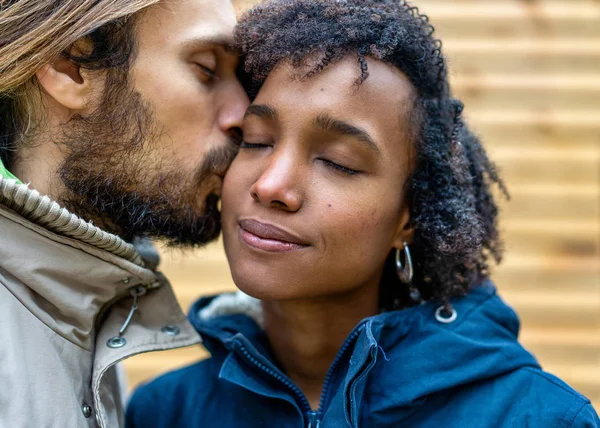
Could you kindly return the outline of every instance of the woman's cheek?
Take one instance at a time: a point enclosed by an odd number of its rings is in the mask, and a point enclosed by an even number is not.
[[[339,245],[354,245],[358,247],[364,247],[376,234],[378,228],[382,227],[380,216],[380,211],[375,207],[353,201],[346,206],[337,206],[332,203],[328,208],[328,223],[335,232],[336,240],[341,241]]]

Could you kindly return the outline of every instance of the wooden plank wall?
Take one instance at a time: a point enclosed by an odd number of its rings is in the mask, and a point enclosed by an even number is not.
[[[450,61],[454,91],[465,101],[467,117],[481,135],[489,152],[499,165],[512,194],[512,201],[503,205],[503,228],[507,250],[505,261],[492,275],[504,298],[517,309],[522,321],[522,341],[537,356],[544,367],[564,379],[600,406],[600,3],[590,0],[548,1],[502,0],[423,0],[414,2],[432,18]],[[234,289],[220,244],[215,244],[195,254],[164,253],[163,269],[172,282],[183,306],[187,309],[196,296]],[[159,373],[204,357],[206,352],[199,347],[185,350],[137,356],[126,363],[132,386]],[[237,3],[241,11],[249,1]]]

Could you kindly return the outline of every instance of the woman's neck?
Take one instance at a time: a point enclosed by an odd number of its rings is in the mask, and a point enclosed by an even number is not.
[[[263,301],[265,329],[276,358],[285,372],[303,392],[313,409],[317,409],[326,374],[347,336],[360,320],[378,314],[378,287],[364,287],[351,293],[326,299],[297,301]]]

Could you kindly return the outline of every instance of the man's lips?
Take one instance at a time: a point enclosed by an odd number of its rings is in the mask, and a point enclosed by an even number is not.
[[[304,248],[308,246],[306,241],[294,234],[276,226],[253,219],[244,219],[239,222],[240,239],[250,246],[266,251],[273,252],[282,252],[291,251]]]

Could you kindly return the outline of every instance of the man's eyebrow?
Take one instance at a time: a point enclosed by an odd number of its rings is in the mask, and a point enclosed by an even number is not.
[[[235,53],[237,52],[233,44],[233,42],[230,36],[208,36],[206,37],[202,37],[194,38],[184,41],[183,44],[186,50],[191,51],[207,49],[212,48],[222,48],[225,52],[230,53]]]
[[[274,120],[274,121],[278,120],[278,115],[276,111],[272,107],[265,105],[261,105],[251,104],[246,111],[244,118],[251,116],[256,116],[263,119]]]
[[[342,120],[336,119],[326,114],[321,114],[315,118],[314,123],[315,128],[336,133],[341,135],[350,136],[365,144],[375,152],[380,154],[380,150],[375,142],[368,132],[363,129],[350,124]]]

